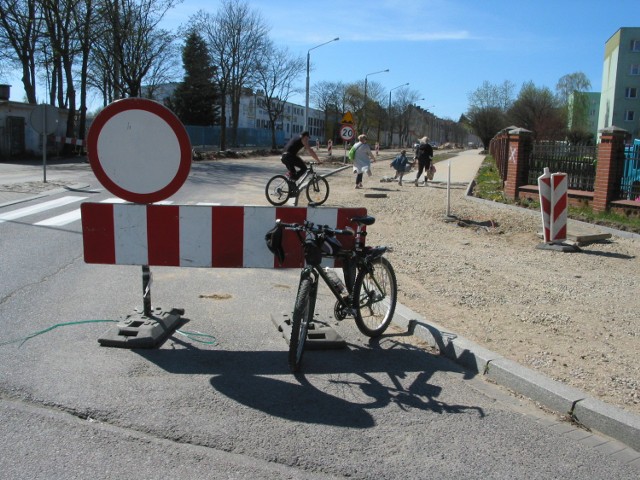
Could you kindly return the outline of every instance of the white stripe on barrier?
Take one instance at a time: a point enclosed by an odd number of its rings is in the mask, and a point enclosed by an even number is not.
[[[212,267],[212,209],[208,208],[197,208],[181,206],[179,216],[179,233],[180,265],[187,267]]]
[[[253,207],[245,206],[244,211],[243,240],[243,266],[250,266],[256,268],[273,268],[274,260],[273,254],[269,252],[264,239],[265,233],[274,226],[276,219],[276,208]]]
[[[115,237],[115,255],[117,264],[148,265],[147,235],[147,206],[140,204],[130,204],[120,205],[116,204],[114,207],[114,230],[119,233]]]

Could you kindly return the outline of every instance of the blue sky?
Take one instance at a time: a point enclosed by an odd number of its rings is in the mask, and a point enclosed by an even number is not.
[[[524,82],[532,81],[538,87],[546,86],[555,91],[556,82],[564,75],[583,71],[592,83],[592,91],[600,91],[605,42],[621,27],[639,27],[638,0],[611,0],[607,2],[588,0],[540,0],[527,2],[462,0],[371,0],[366,2],[325,0],[248,0],[250,7],[260,13],[270,30],[270,37],[278,46],[287,46],[291,52],[305,58],[309,49],[337,37],[341,39],[311,51],[311,84],[324,80],[349,82],[364,81],[366,74],[387,69],[391,71],[369,76],[367,81],[380,83],[386,92],[406,82],[426,100],[417,103],[441,117],[457,120],[468,108],[468,95],[486,80],[497,85],[509,80],[515,84],[516,95]],[[220,0],[186,0],[167,15],[163,27],[173,29],[187,23],[190,16],[201,9],[214,13],[220,5]],[[10,79],[13,100],[21,99],[23,95],[18,76]],[[304,105],[304,92],[291,100]],[[300,77],[300,87],[304,90],[305,74]]]

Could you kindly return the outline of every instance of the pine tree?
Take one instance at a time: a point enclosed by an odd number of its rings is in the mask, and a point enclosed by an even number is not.
[[[195,31],[191,31],[187,37],[182,56],[185,74],[183,82],[178,85],[171,98],[169,106],[185,125],[196,125],[207,126],[219,123],[219,96],[215,81],[216,68],[212,65],[206,43],[202,37]]]

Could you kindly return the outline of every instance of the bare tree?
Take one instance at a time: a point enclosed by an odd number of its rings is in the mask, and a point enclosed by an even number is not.
[[[159,24],[169,9],[173,8],[178,2],[174,0],[102,0],[96,12],[100,15],[101,27],[98,27],[101,34],[95,44],[91,63],[92,77],[92,85],[103,91],[105,102],[119,98],[140,96],[143,83],[154,84],[168,81],[176,75],[179,57],[179,52],[175,42],[175,35],[167,30],[159,28]]]
[[[12,57],[19,64],[22,71],[22,81],[28,103],[37,104],[36,89],[36,62],[38,41],[42,33],[42,2],[38,0],[0,0],[0,42],[13,52]]]
[[[408,143],[412,124],[414,110],[416,110],[415,103],[420,99],[420,93],[417,91],[408,87],[401,87],[395,95],[395,99],[391,106],[390,119],[390,132],[392,136],[394,122],[393,119],[397,120],[399,136],[399,145],[405,145]],[[417,119],[417,114],[415,118]]]
[[[311,90],[311,97],[317,108],[324,113],[325,135],[326,139],[334,139],[335,135],[335,125],[331,124],[330,119],[337,117],[345,113],[341,107],[343,98],[344,86],[343,82],[335,82],[321,81],[314,85]]]
[[[42,44],[44,67],[48,80],[51,72],[51,79],[49,92],[49,103],[68,110],[66,131],[66,135],[70,137],[75,136],[76,124],[76,93],[74,73],[74,67],[77,55],[82,53],[81,37],[84,30],[83,24],[89,18],[81,13],[86,6],[85,0],[43,0],[43,9],[46,31],[42,38]]]
[[[305,60],[301,57],[292,57],[287,48],[277,48],[270,44],[265,48],[263,57],[258,62],[255,74],[255,85],[264,92],[264,106],[268,114],[272,138],[272,148],[276,150],[276,130],[277,122],[283,114],[285,105],[291,95],[300,90],[293,87],[295,82],[305,70]]]
[[[469,108],[466,115],[470,125],[474,132],[482,141],[485,149],[488,148],[490,140],[503,128],[506,126],[506,112],[513,103],[513,91],[514,87],[512,82],[506,81],[501,85],[494,85],[485,80],[482,85],[469,94]]]
[[[227,0],[222,0],[220,9],[214,16],[202,11],[197,13],[194,20],[198,25],[210,48],[214,65],[218,67],[219,85],[222,100],[221,111],[221,149],[226,149],[226,136],[225,129],[227,116],[226,109],[226,98],[229,97],[231,102],[231,144],[236,144],[240,107],[240,99],[244,89],[250,87],[259,59],[263,57],[265,49],[268,43],[268,28],[259,13],[250,9],[247,1]]]
[[[93,0],[84,0],[78,4],[78,8],[74,11],[75,21],[78,26],[78,39],[80,50],[80,115],[78,133],[78,138],[84,139],[85,135],[87,108],[88,70],[89,61],[91,49],[91,34],[95,23],[93,14],[94,10],[94,4]]]

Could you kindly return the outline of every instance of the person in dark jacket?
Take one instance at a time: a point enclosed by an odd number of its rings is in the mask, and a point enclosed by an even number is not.
[[[299,157],[299,153],[303,148],[319,163],[321,163],[316,153],[309,145],[309,132],[304,130],[301,134],[293,136],[285,146],[281,161],[288,169],[290,177],[294,181],[301,177],[306,172],[307,167],[304,161]]]
[[[414,182],[415,186],[418,186],[419,179],[424,170],[425,176],[425,187],[427,184],[427,176],[431,163],[433,156],[433,147],[428,143],[429,139],[426,135],[419,140],[419,144],[416,150],[415,155],[418,162],[418,169],[416,177]]]

